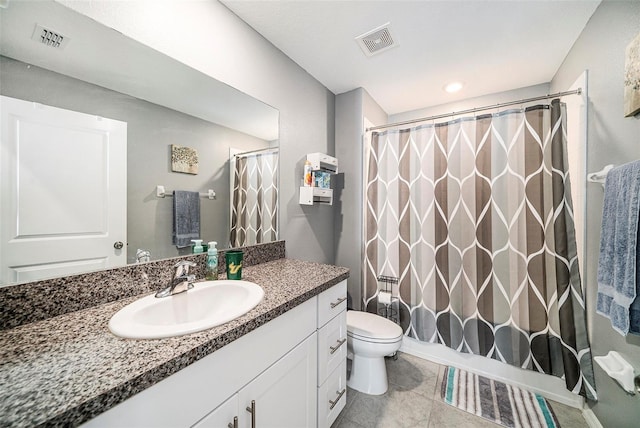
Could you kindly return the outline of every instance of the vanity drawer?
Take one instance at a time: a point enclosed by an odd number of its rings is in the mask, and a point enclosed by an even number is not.
[[[325,382],[318,388],[318,428],[326,428],[330,427],[346,404],[347,384],[346,360],[344,360],[329,376]]]
[[[326,324],[325,326],[318,330],[318,385],[322,384],[330,373],[334,371],[340,364],[346,360],[347,354],[347,338],[346,311],[343,311]]]
[[[345,280],[318,295],[318,328],[320,328],[342,311],[346,309],[347,303],[347,281]]]

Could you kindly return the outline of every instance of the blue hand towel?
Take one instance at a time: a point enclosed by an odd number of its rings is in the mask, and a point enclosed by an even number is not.
[[[180,248],[190,247],[192,239],[199,239],[200,235],[200,197],[198,192],[182,191],[173,191],[173,244]]]
[[[605,186],[602,227],[598,268],[598,290],[596,312],[610,318],[613,328],[624,336],[630,331],[630,308],[638,293],[639,279],[637,273],[639,252],[638,237],[638,222],[640,218],[640,160],[612,169],[607,175]]]

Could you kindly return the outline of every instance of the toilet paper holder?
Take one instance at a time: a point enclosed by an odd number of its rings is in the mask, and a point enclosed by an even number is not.
[[[378,291],[377,297],[379,305],[378,314],[396,323],[399,323],[398,312],[398,304],[399,300],[397,296],[397,286],[399,282],[399,278],[383,275],[379,275],[376,280],[382,284]],[[394,297],[394,291],[396,295]]]

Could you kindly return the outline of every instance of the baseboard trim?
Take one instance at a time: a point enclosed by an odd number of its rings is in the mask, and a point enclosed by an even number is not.
[[[594,412],[589,408],[584,408],[582,412],[584,418],[589,426],[589,428],[603,428],[603,426],[598,419]]]

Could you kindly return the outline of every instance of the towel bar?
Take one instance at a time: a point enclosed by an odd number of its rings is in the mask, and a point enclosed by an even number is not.
[[[606,178],[606,177],[610,170],[613,169],[614,165],[612,164],[608,164],[610,165],[607,165],[601,170],[597,172],[591,173],[587,175],[587,181],[590,182],[595,183],[599,183],[603,185],[603,188]]]
[[[156,185],[156,195],[158,198],[173,197],[173,195],[171,191],[166,191],[164,186],[160,185]],[[215,199],[216,195],[215,191],[212,189],[208,189],[208,193],[200,193],[200,197],[205,197],[211,200]]]

